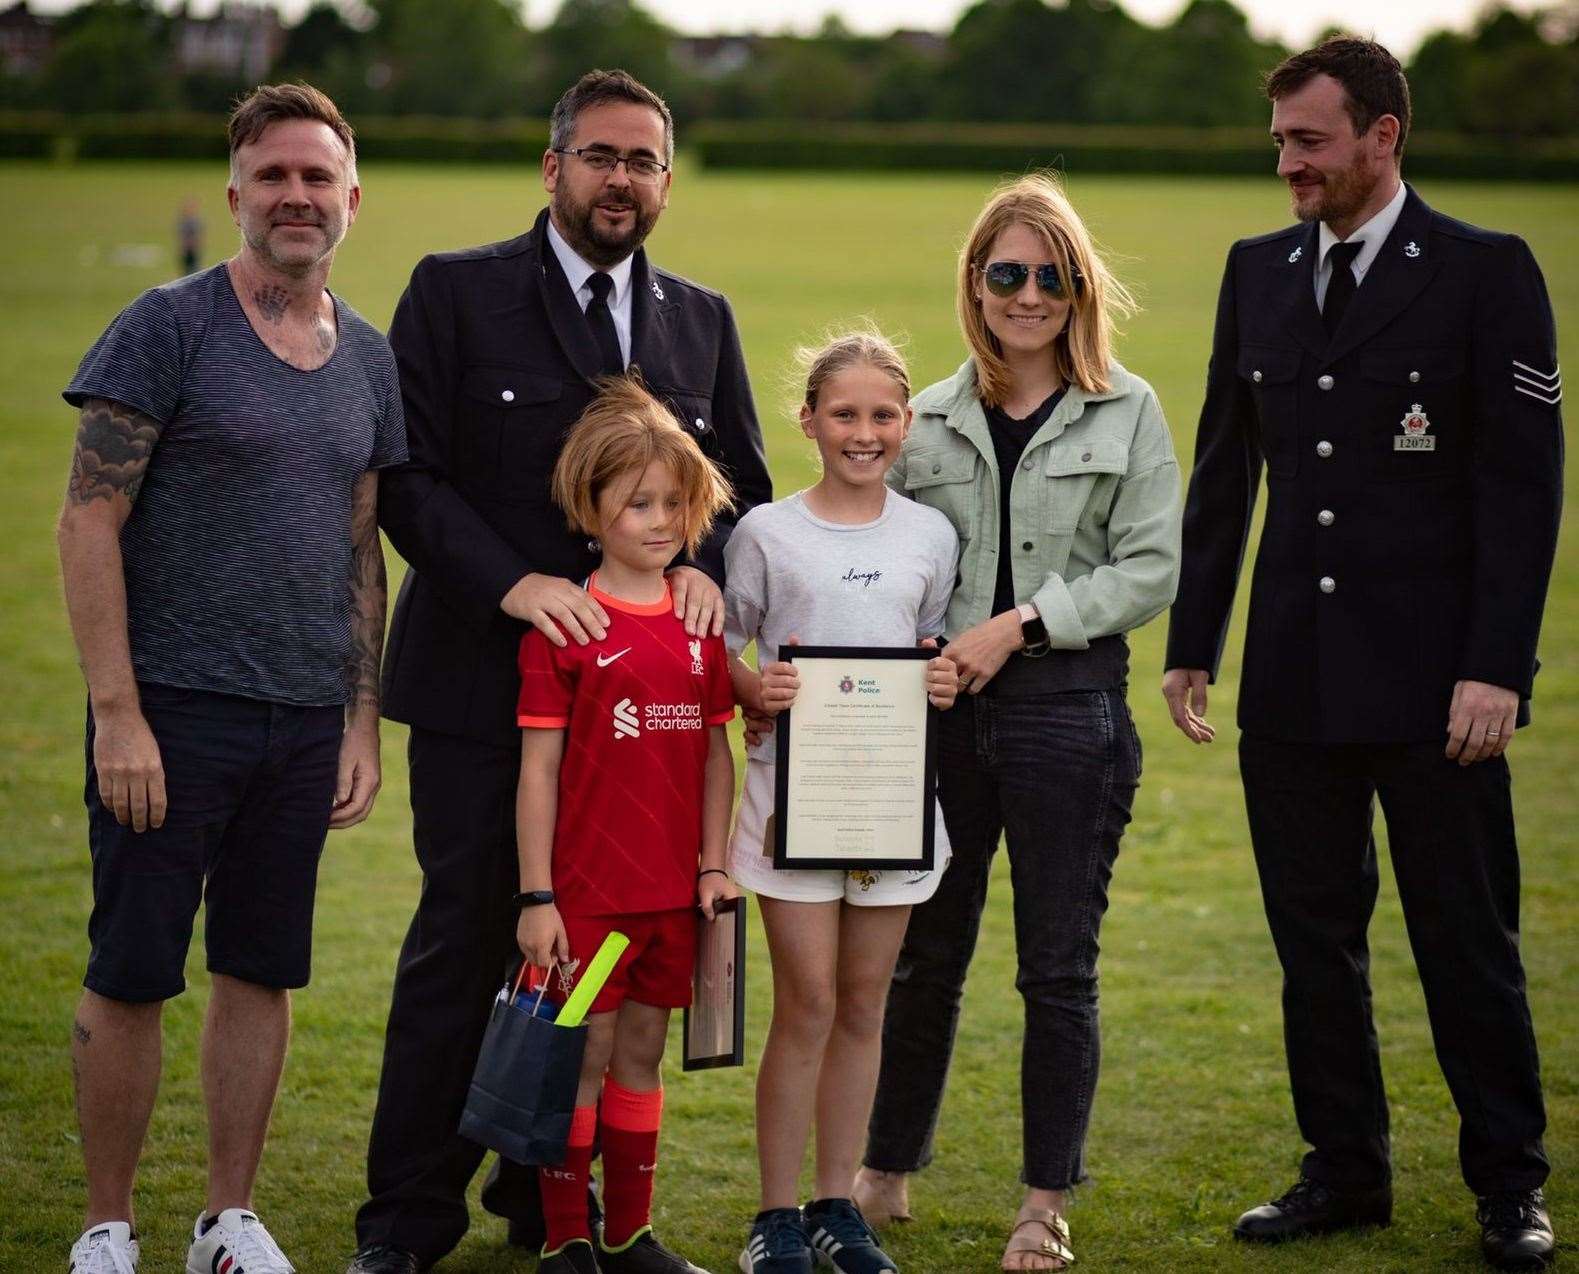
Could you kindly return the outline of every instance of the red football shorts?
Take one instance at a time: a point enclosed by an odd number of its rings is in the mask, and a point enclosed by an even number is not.
[[[599,917],[563,916],[570,952],[570,965],[558,965],[550,979],[545,998],[562,1004],[575,987],[591,959],[611,930],[623,933],[631,940],[591,1005],[590,1014],[614,1011],[627,999],[653,1007],[678,1008],[691,1005],[698,913],[693,907],[658,912]],[[532,984],[535,989],[543,974],[534,970]]]

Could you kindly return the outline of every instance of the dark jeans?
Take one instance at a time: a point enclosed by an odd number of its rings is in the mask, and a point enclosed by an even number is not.
[[[1065,1189],[1084,1179],[1083,1150],[1099,1068],[1098,933],[1114,863],[1139,779],[1141,752],[1121,689],[1044,694],[964,696],[940,721],[939,793],[954,856],[936,894],[913,911],[887,1001],[881,1069],[865,1161],[874,1170],[913,1171],[929,1162],[958,1019],[961,990],[976,941],[992,859],[1001,835],[1006,836],[1013,889],[1019,990],[1026,1010],[1021,1074],[1024,1127],[1023,1179],[1034,1188]]]
[[[368,1152],[369,1197],[356,1217],[358,1244],[387,1243],[416,1255],[425,1268],[458,1244],[469,1224],[465,1193],[486,1151],[456,1132],[491,1004],[509,966],[517,960],[515,892],[518,886],[514,815],[520,749],[447,736],[413,728],[409,751],[414,847],[424,875],[419,903],[400,953],[386,1035],[383,1066]]]
[[[1422,983],[1437,1056],[1461,1118],[1459,1156],[1465,1181],[1476,1194],[1539,1187],[1549,1172],[1541,1141],[1545,1120],[1536,1047],[1518,946],[1519,872],[1508,765],[1502,757],[1463,768],[1444,758],[1442,743],[1329,745],[1292,743],[1242,735],[1240,759],[1252,837],[1268,920],[1284,974],[1285,1039],[1295,1110],[1301,1134],[1313,1148],[1303,1164],[1306,1174],[1339,1190],[1377,1187],[1390,1179],[1388,1112],[1371,1009],[1367,930],[1378,890],[1378,865],[1372,828],[1373,804],[1380,797],[1406,927]]]

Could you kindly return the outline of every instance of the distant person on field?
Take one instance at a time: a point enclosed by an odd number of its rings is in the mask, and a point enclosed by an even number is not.
[[[1379,886],[1372,811],[1380,799],[1399,893],[1443,1073],[1461,1117],[1460,1168],[1478,1203],[1484,1257],[1500,1269],[1538,1269],[1555,1251],[1543,1198],[1545,1109],[1519,945],[1519,865],[1506,749],[1529,715],[1540,623],[1556,544],[1562,489],[1561,382],[1551,307],[1538,265],[1521,238],[1470,226],[1432,210],[1399,176],[1410,120],[1409,89],[1397,60],[1375,42],[1337,36],[1280,64],[1265,81],[1279,161],[1300,224],[1233,245],[1224,277],[1185,517],[1183,574],[1171,621],[1163,692],[1177,727],[1195,743],[1211,742],[1206,687],[1218,668],[1262,469],[1268,498],[1252,586],[1238,705],[1240,767],[1261,890],[1282,970],[1286,1050],[1298,1127],[1310,1147],[1293,1188],[1238,1218],[1237,1237],[1262,1242],[1390,1221],[1392,1202],[1388,1116],[1368,976],[1367,930]]]
[[[161,1005],[180,993],[195,912],[206,899],[205,946],[212,985],[201,1055],[209,1134],[208,1184],[185,1269],[280,1274],[293,1268],[252,1210],[253,1187],[290,1036],[290,989],[308,982],[316,871],[327,832],[365,819],[379,785],[379,669],[385,614],[385,573],[376,522],[377,469],[406,457],[395,361],[383,336],[325,288],[334,254],[360,203],[352,131],[328,97],[304,85],[257,88],[231,116],[229,202],[243,241],[231,260],[139,296],[86,354],[64,397],[82,412],[58,536],[67,605],[89,692],[86,793],[94,895],[85,990],[74,1022],[72,1052],[88,1190],[86,1228],[70,1252],[72,1274],[128,1274],[138,1263],[132,1187],[161,1072]]]
[[[642,246],[669,201],[674,127],[664,100],[622,71],[592,71],[567,90],[554,109],[540,172],[550,201],[527,232],[504,242],[426,257],[417,265],[391,325],[410,431],[412,460],[384,475],[379,517],[393,544],[410,564],[395,610],[386,678],[386,712],[409,725],[413,840],[424,881],[395,974],[379,1093],[368,1149],[368,1198],[358,1213],[354,1272],[400,1274],[436,1263],[459,1242],[470,1224],[465,1194],[485,1151],[456,1132],[490,1007],[518,947],[516,801],[521,743],[515,713],[520,639],[529,624],[556,646],[586,646],[607,636],[611,612],[582,585],[599,558],[594,539],[569,529],[550,496],[550,480],[565,434],[597,392],[598,378],[633,369],[731,483],[736,496],[695,551],[677,549],[666,570],[674,609],[692,639],[722,632],[723,548],[739,514],[770,497],[770,484],[734,316],[724,296],[650,264]],[[537,1247],[545,1238],[535,1171],[502,1161],[481,1195],[485,1207],[510,1217],[512,1242]],[[644,1261],[651,1251],[641,1244],[599,1260],[607,1273],[678,1268]]]
[[[201,265],[205,227],[200,212],[200,202],[194,197],[187,197],[182,203],[177,222],[177,250],[183,276],[195,273]]]

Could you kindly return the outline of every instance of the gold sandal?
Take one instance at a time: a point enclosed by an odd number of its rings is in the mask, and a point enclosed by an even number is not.
[[[1075,1257],[1069,1244],[1070,1232],[1066,1219],[1055,1210],[1026,1204],[1022,1206],[1017,1214],[1004,1254],[1005,1262],[1009,1256],[1028,1253],[1045,1256],[1060,1263],[1049,1268],[1055,1270],[1065,1270],[1075,1263]],[[1021,1237],[1022,1228],[1033,1224],[1041,1226],[1047,1230],[1049,1236],[1034,1242],[1028,1234]],[[1000,1268],[1007,1271],[1015,1271],[1022,1267],[1011,1267],[1001,1262]]]

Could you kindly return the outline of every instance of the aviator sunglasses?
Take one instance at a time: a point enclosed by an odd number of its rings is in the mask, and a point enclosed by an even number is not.
[[[1008,298],[1019,292],[1034,269],[1037,286],[1041,292],[1054,299],[1067,299],[1068,295],[1061,269],[1055,263],[1045,263],[1033,267],[1022,262],[998,261],[979,267],[986,288],[999,298]],[[1078,298],[1083,292],[1084,279],[1077,267],[1071,267],[1074,295]]]

